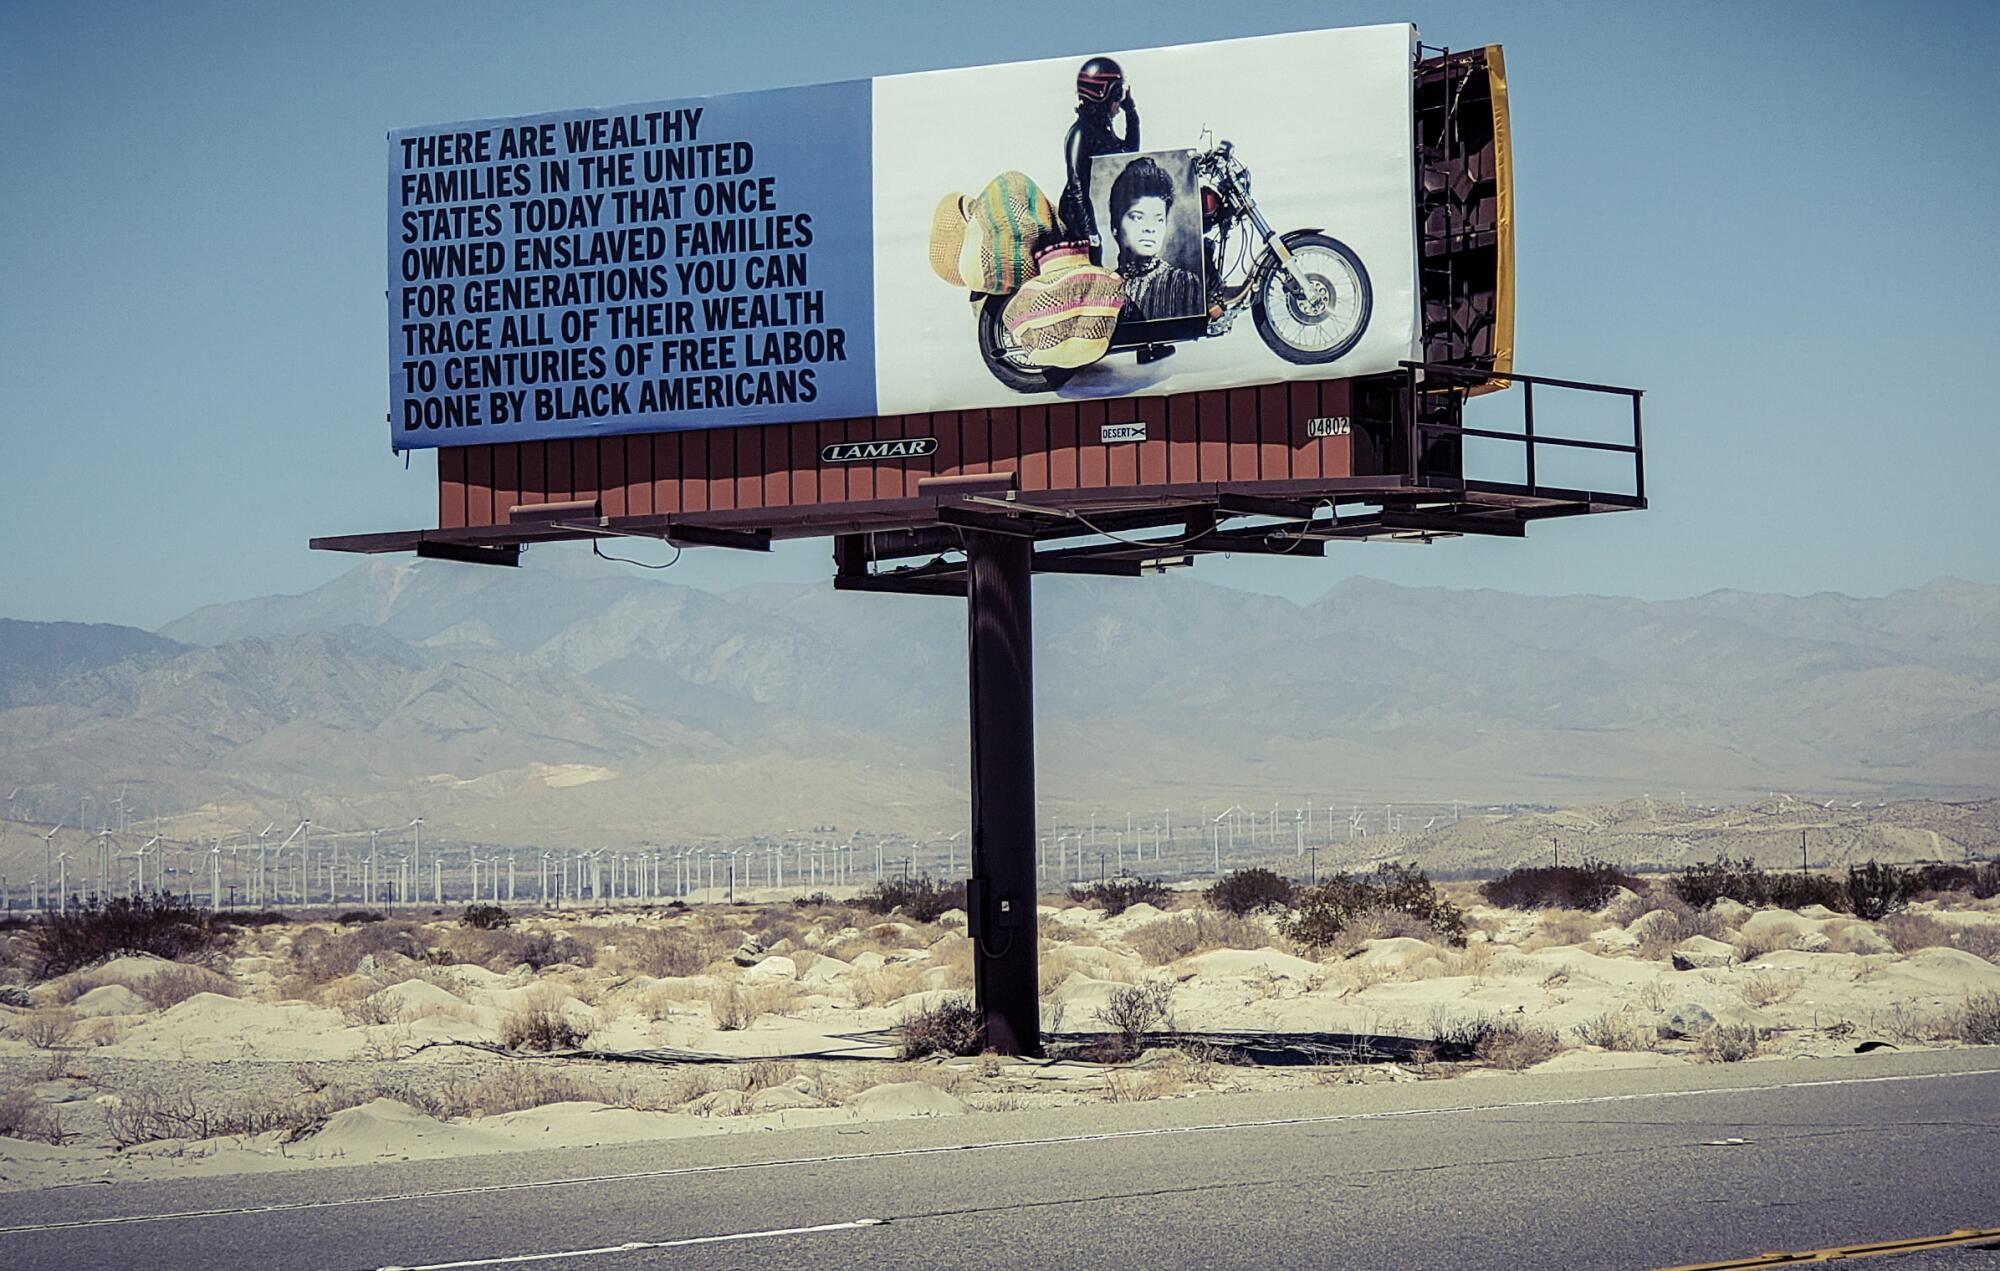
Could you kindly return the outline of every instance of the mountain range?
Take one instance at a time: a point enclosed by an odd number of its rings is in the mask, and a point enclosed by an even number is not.
[[[539,552],[520,570],[374,558],[314,591],[204,607],[151,633],[123,627],[0,620],[0,784],[18,789],[15,819],[55,820],[83,794],[125,787],[130,811],[170,813],[181,833],[220,832],[310,815],[317,825],[388,824],[423,815],[434,833],[503,843],[579,845],[775,833],[824,824],[925,835],[964,823],[965,741],[964,605],[946,598],[837,594],[828,586],[758,586],[720,594],[628,574],[564,552]],[[1676,602],[1408,588],[1356,577],[1304,605],[1175,576],[1138,580],[1047,577],[1036,580],[1038,779],[1045,817],[1174,805],[1447,801],[1563,804],[1690,792],[1702,802],[1746,802],[1779,790],[1845,797],[1969,798],[1992,794],[2000,749],[2000,588],[1947,579],[1875,599],[1720,592]]]

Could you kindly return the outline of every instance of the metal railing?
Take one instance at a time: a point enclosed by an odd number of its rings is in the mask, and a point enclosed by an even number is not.
[[[1643,389],[1508,372],[1503,374],[1453,364],[1401,361],[1406,377],[1408,439],[1413,471],[1422,480],[1425,443],[1431,436],[1467,437],[1521,443],[1525,453],[1525,489],[1532,495],[1541,489],[1537,479],[1537,451],[1540,446],[1618,453],[1632,455],[1634,499],[1645,502],[1642,405]],[[1624,396],[1631,400],[1631,440],[1629,444],[1538,434],[1535,423],[1535,388],[1541,387]],[[1522,430],[1516,433],[1426,420],[1423,413],[1424,398],[1433,394],[1440,381],[1451,391],[1450,418],[1460,420],[1466,389],[1493,382],[1522,386]],[[1461,454],[1461,471],[1455,476],[1464,480]]]

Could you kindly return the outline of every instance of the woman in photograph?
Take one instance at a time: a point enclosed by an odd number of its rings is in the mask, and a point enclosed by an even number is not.
[[[1089,194],[1091,160],[1098,156],[1138,152],[1140,145],[1140,124],[1137,110],[1119,63],[1107,57],[1093,57],[1083,64],[1076,79],[1076,119],[1065,137],[1066,184],[1060,205],[1061,221],[1071,240],[1089,243],[1092,263],[1101,263],[1100,238],[1093,219]],[[1113,118],[1122,113],[1123,136],[1113,129]]]
[[[1129,163],[1114,181],[1109,195],[1110,228],[1118,247],[1117,271],[1123,281],[1131,317],[1141,321],[1196,316],[1204,311],[1201,282],[1193,272],[1172,263],[1169,247],[1173,237],[1171,214],[1176,192],[1171,176],[1150,157],[1141,157]]]

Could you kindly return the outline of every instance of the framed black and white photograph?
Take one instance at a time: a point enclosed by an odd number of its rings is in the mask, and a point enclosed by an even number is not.
[[[1093,216],[1098,236],[1099,263],[1123,278],[1130,319],[1152,321],[1200,316],[1206,309],[1203,269],[1201,201],[1194,171],[1195,151],[1182,149],[1096,157],[1090,165],[1090,186]]]

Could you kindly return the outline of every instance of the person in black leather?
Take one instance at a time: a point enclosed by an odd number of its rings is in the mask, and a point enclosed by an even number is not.
[[[1137,152],[1140,147],[1140,119],[1120,64],[1107,57],[1093,57],[1084,63],[1077,76],[1077,118],[1065,136],[1066,183],[1059,210],[1064,227],[1071,240],[1089,243],[1092,262],[1101,264],[1101,239],[1092,214],[1089,189],[1091,160],[1097,156]],[[1114,116],[1122,114],[1123,135],[1113,128]]]

